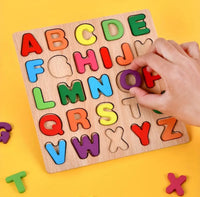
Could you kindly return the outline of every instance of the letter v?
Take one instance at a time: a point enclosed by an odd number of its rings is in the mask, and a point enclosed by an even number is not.
[[[55,163],[59,165],[64,163],[65,162],[66,150],[66,141],[64,140],[60,140],[58,144],[58,151],[57,152],[57,147],[55,148],[54,148],[55,146],[51,144],[53,143],[48,142],[45,146],[46,149],[49,154],[54,161]]]

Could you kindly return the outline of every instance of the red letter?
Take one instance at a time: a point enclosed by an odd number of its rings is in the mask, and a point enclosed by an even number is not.
[[[108,69],[112,67],[112,62],[109,51],[107,47],[101,47],[100,50],[101,57],[104,65],[104,67]]]
[[[156,74],[158,75],[153,75],[149,72],[148,72],[146,67],[145,67],[142,69],[146,85],[148,88],[153,88],[155,86],[154,81],[160,79],[161,78],[160,75]]]
[[[49,136],[53,136],[59,134],[61,135],[65,133],[64,132],[62,129],[62,123],[60,119],[57,115],[53,114],[47,114],[42,117],[41,118],[39,122],[39,127],[42,133]],[[47,123],[48,122],[54,122],[56,123],[52,125],[51,128],[47,128],[44,126],[48,126]]]
[[[142,145],[148,145],[149,143],[148,135],[150,130],[150,126],[151,126],[149,122],[148,123],[147,121],[143,123],[141,127],[140,128],[137,124],[133,124],[131,127],[131,130],[139,137]]]
[[[42,49],[37,41],[31,33],[26,33],[28,34],[24,34],[22,39],[22,43],[21,54],[23,56],[27,56],[30,54],[28,53],[35,52],[37,54],[38,54],[42,53]]]

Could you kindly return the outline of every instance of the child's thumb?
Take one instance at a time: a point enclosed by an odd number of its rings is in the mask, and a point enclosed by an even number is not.
[[[155,109],[160,110],[161,106],[162,106],[160,96],[161,98],[161,95],[155,94],[151,94],[144,90],[144,89],[138,87],[134,87],[129,90],[132,95],[136,97],[137,102],[145,107],[152,109]]]

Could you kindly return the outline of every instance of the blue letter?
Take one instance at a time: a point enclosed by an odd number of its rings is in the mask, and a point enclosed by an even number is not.
[[[42,59],[34,59],[36,60],[32,60],[28,61],[25,63],[28,76],[29,80],[29,81],[33,83],[37,81],[37,74],[40,74],[44,72],[44,70],[41,66],[44,62]],[[36,67],[36,66],[40,66],[40,67]]]
[[[66,148],[66,141],[64,140],[60,140],[58,145],[59,153],[57,153],[52,144],[53,143],[47,143],[45,146],[46,149],[54,161],[55,163],[59,165],[64,163],[65,162]]]
[[[99,91],[104,94],[104,95],[108,97],[112,95],[113,94],[111,86],[109,79],[109,77],[105,74],[103,75],[102,75],[100,79],[101,81],[101,82],[97,79],[95,77],[91,77],[88,79],[88,83],[90,88],[91,94],[94,99],[98,99],[100,96],[100,95]]]

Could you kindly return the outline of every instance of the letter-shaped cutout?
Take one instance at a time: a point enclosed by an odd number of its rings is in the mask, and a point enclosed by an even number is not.
[[[87,55],[84,59],[82,56],[80,52],[76,52],[73,54],[76,66],[78,73],[82,74],[85,73],[85,66],[88,65],[89,65],[92,71],[97,71],[98,69],[98,64],[96,59],[95,52],[93,50],[89,49],[87,52]]]
[[[155,85],[154,81],[161,79],[160,75],[156,74],[158,75],[153,75],[149,72],[148,72],[146,67],[143,67],[142,70],[144,77],[145,82],[147,87],[149,88],[153,88]]]
[[[133,54],[130,47],[128,43],[123,43],[121,46],[124,56],[125,57],[118,56],[116,59],[117,63],[122,66],[125,66],[130,64],[133,60]]]
[[[34,89],[33,87],[33,95],[37,109],[39,110],[43,110],[51,108],[54,108],[55,106],[55,102],[53,101],[46,101],[46,102],[44,101],[41,89],[39,87],[35,87]]]
[[[101,47],[100,50],[101,57],[105,68],[110,69],[108,68],[112,68],[113,64],[112,63],[111,57],[109,51],[107,47]]]
[[[99,121],[101,125],[108,126],[106,125],[111,125],[117,122],[118,118],[117,114],[114,110],[113,112],[114,105],[111,103],[102,103],[98,105],[96,109],[97,114],[101,117]]]
[[[147,54],[147,52],[153,43],[153,40],[149,38],[147,39],[143,42],[139,41],[141,40],[136,40],[134,43],[135,49],[138,57],[139,56],[144,55],[146,52]]]
[[[71,142],[80,159],[86,159],[88,157],[88,153],[89,153],[94,157],[99,155],[100,153],[100,139],[98,133],[92,133],[91,138],[91,140],[87,135],[83,135],[82,134],[81,139],[79,142],[78,138],[75,137],[71,139]]]
[[[63,105],[67,105],[68,104],[68,100],[70,100],[71,103],[75,103],[78,101],[76,100],[82,101],[82,102],[86,100],[85,94],[83,89],[83,85],[82,85],[81,81],[76,81],[72,83],[72,87],[70,87],[66,84],[59,84],[58,86],[58,90],[61,102]]]
[[[92,126],[91,125],[88,119],[87,118],[88,115],[86,110],[81,108],[76,108],[78,109],[75,109],[67,111],[67,116],[69,124],[70,130],[74,132],[78,130],[78,124],[81,124],[84,129],[88,129]]]
[[[132,33],[134,36],[138,36],[148,34],[150,31],[150,29],[146,27],[146,22],[143,20],[147,17],[143,14],[137,14],[139,15],[134,15],[129,17],[128,20],[129,25]]]
[[[129,147],[127,143],[123,138],[124,129],[121,127],[117,127],[115,131],[114,131],[111,129],[107,129],[105,132],[106,136],[110,139],[110,142],[109,151],[113,153],[118,151],[119,148],[124,151],[125,149],[126,151]]]
[[[94,77],[89,77],[88,80],[88,84],[90,89],[91,95],[93,99],[98,99],[100,97],[100,93],[98,92],[100,92],[106,96],[107,97],[108,97],[112,96],[113,92],[112,89],[108,75],[105,74],[101,76],[100,81],[96,78]]]
[[[139,105],[136,100],[136,98],[132,97],[128,98],[126,98],[122,100],[122,104],[124,105],[128,105],[129,107],[133,118],[138,119],[141,117],[140,109]]]
[[[102,21],[102,26],[104,34],[106,40],[110,41],[119,39],[123,36],[124,32],[124,29],[122,24],[119,20],[113,19],[108,19],[110,20],[106,20]],[[116,32],[112,32],[115,31],[114,27],[118,29],[117,30]],[[113,28],[112,27],[111,29],[112,25],[114,25]]]
[[[68,77],[72,75],[72,73],[73,75],[71,66],[68,62],[68,61],[67,57],[66,57],[62,55],[56,55],[52,57],[48,60],[48,68],[49,72],[53,77],[58,78]]]
[[[41,47],[35,38],[31,33],[27,33],[23,35],[22,39],[21,54],[23,56],[28,56],[29,54],[30,53],[35,52],[36,54],[40,54],[42,53],[42,49]]]
[[[151,124],[149,122],[145,121],[145,123],[144,121],[141,127],[136,124],[131,125],[131,129],[139,138],[142,145],[145,146],[149,144],[149,137],[148,137],[150,129]]]
[[[42,133],[48,136],[54,136],[58,134],[63,136],[64,132],[62,129],[62,122],[58,115],[52,114],[47,114],[43,116],[40,119],[39,123],[39,127]],[[54,122],[54,124],[51,123]]]
[[[64,163],[65,162],[66,154],[66,141],[64,140],[60,140],[58,144],[58,149],[57,147],[55,148],[54,148],[55,146],[50,142],[46,143],[45,148],[53,160],[57,165],[60,165]],[[56,148],[57,149],[59,150],[57,152]]]
[[[28,61],[25,63],[26,69],[28,76],[29,81],[33,83],[37,81],[37,74],[42,74],[44,71],[44,69],[40,66],[43,65],[44,61],[41,59],[34,59],[36,60],[32,60]]]
[[[157,120],[157,124],[160,126],[164,126],[164,128],[164,129],[161,135],[161,139],[164,141],[167,141],[179,138],[183,136],[183,134],[182,133],[178,131],[174,131],[175,126],[177,121],[176,119],[172,117],[168,117],[168,118],[159,119]],[[167,125],[165,126],[163,125]]]
[[[25,192],[25,188],[23,184],[22,179],[23,178],[26,176],[26,172],[25,171],[21,171],[21,172],[14,174],[8,177],[6,177],[6,182],[9,183],[14,182],[17,188],[19,193],[21,193]]]
[[[141,84],[141,77],[138,71],[129,69],[127,70],[122,71],[120,78],[120,83],[123,89],[124,88],[126,90],[128,90],[133,87],[139,87]],[[135,80],[135,84],[133,85],[127,83],[127,78],[125,78],[129,75],[130,75],[134,76]]]
[[[53,29],[51,30],[47,30],[45,33],[46,38],[48,45],[48,46],[51,51],[63,50],[63,49],[67,48],[68,44],[68,40],[65,37],[65,32],[61,29]]]
[[[94,27],[90,24],[82,24],[78,26],[75,31],[75,35],[78,42],[83,45],[91,45],[95,43],[97,39],[95,35],[93,34],[94,30]],[[90,37],[90,38],[87,39],[85,35],[84,37],[84,31],[88,32],[92,34]]]

